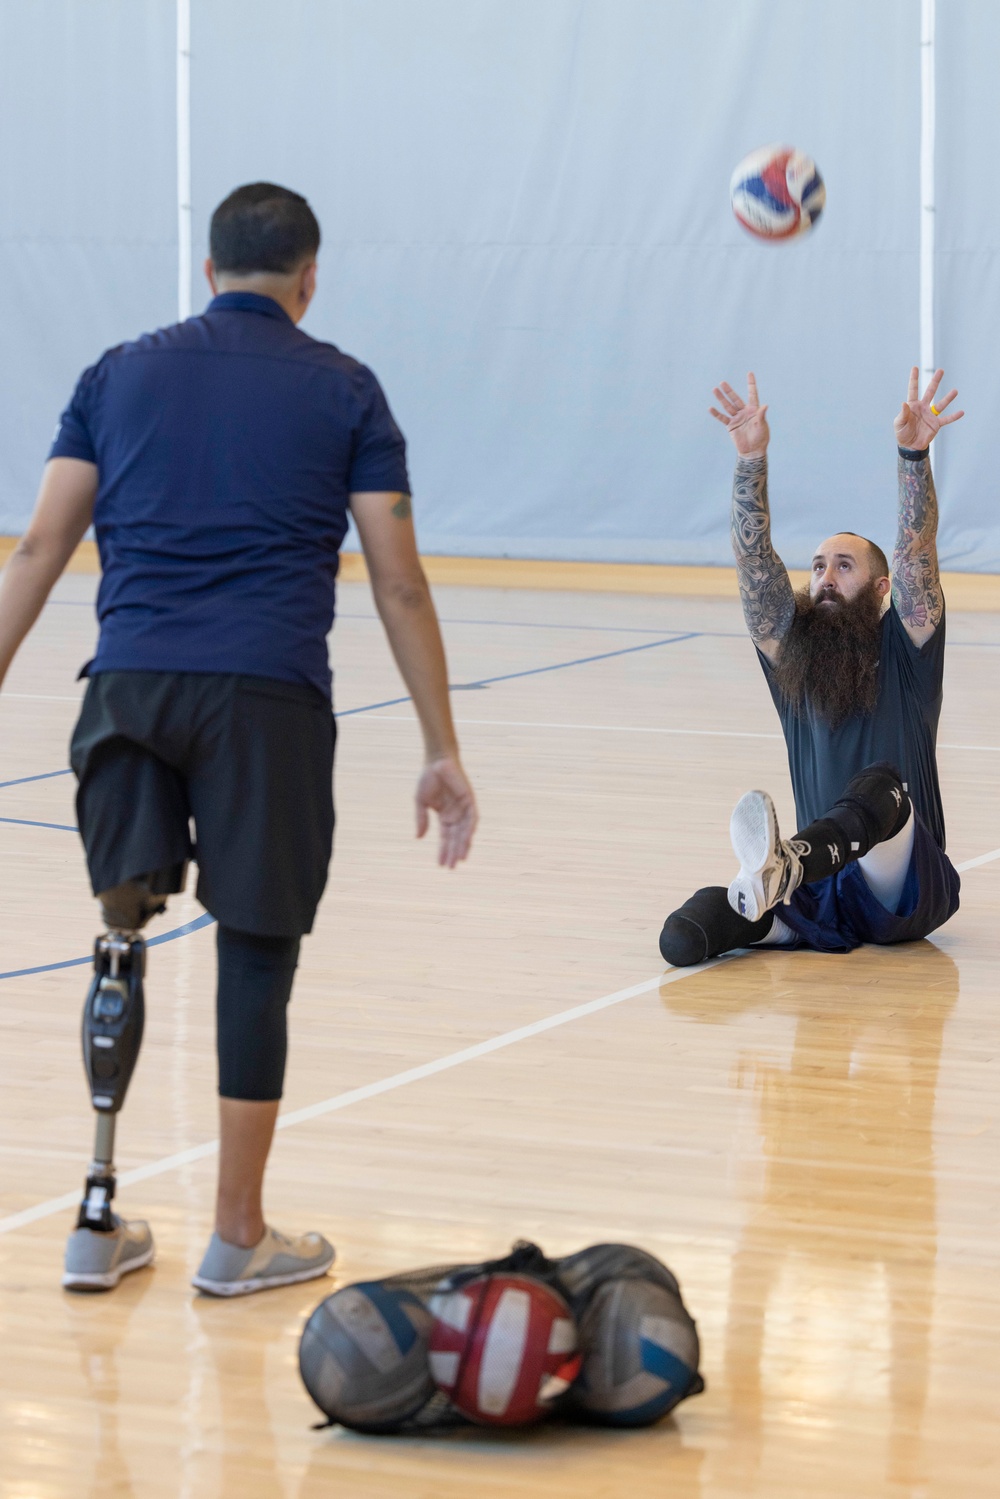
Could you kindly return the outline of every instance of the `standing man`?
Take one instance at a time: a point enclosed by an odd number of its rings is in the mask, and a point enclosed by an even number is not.
[[[711,414],[728,429],[737,451],[732,505],[732,537],[745,619],[784,730],[800,832],[782,841],[772,800],[765,791],[749,791],[734,808],[729,831],[741,869],[729,887],[702,888],[666,920],[659,942],[664,959],[675,966],[694,964],[735,948],[767,944],[844,953],[865,942],[886,944],[928,936],[958,909],[959,876],[944,853],[945,829],[936,762],[936,734],[942,699],[945,611],[936,550],[938,511],[928,449],[939,431],[965,413],[944,414],[958,391],[936,400],[943,372],[936,371],[921,399],[916,367],[895,426],[898,454],[899,518],[892,568],[877,544],[848,531],[822,541],[814,556],[809,587],[797,595],[771,542],[767,487],[768,423],[751,373],[746,402],[727,383],[716,389]]]
[[[315,293],[320,228],[305,198],[281,187],[259,182],[235,190],[213,214],[206,274],[215,295],[204,314],[111,350],[83,374],[55,437],[32,520],[0,585],[0,681],[82,536],[93,522],[102,564],[99,642],[70,756],[78,780],[77,811],[92,884],[109,931],[97,943],[94,978],[84,1012],[84,1054],[97,1120],[97,1143],[77,1228],[68,1241],[64,1286],[105,1290],[154,1257],[148,1225],[123,1221],[112,1211],[114,1126],[142,1040],[144,945],[138,929],[184,886],[188,859],[198,860],[197,896],[217,920],[220,1152],[215,1231],[193,1284],[210,1294],[237,1295],[323,1275],[335,1250],[317,1233],[290,1240],[264,1224],[261,1187],[281,1096],[286,1054],[286,1012],[302,935],[310,931],[326,880],[333,833],[332,773],[335,736],[326,638],[332,625],[339,550],[353,514],[369,568],[376,606],[420,720],[426,755],[415,793],[418,837],[435,810],[440,818],[440,862],[450,868],[467,855],[477,819],[474,794],[462,768],[449,705],[446,665],[436,614],[416,550],[403,439],[374,375],[360,363],[297,329]]]

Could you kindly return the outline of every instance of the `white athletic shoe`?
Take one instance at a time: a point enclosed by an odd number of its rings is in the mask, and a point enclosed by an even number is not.
[[[115,1216],[114,1230],[101,1232],[87,1227],[77,1228],[69,1237],[66,1248],[64,1273],[61,1282],[64,1289],[82,1291],[98,1291],[114,1289],[124,1275],[151,1263],[155,1254],[155,1247],[148,1224],[141,1220],[125,1221]]]
[[[223,1297],[239,1296],[305,1281],[324,1275],[334,1260],[336,1250],[321,1234],[310,1233],[291,1240],[270,1227],[266,1227],[261,1241],[253,1248],[244,1248],[227,1243],[214,1232],[199,1269],[191,1283],[197,1289],[208,1294]]]
[[[755,790],[746,793],[736,805],[731,816],[730,835],[733,848],[741,866],[739,873],[728,888],[729,905],[739,914],[749,920],[756,921],[780,902],[786,902],[802,880],[801,860],[793,845],[781,839],[773,801],[766,792]]]

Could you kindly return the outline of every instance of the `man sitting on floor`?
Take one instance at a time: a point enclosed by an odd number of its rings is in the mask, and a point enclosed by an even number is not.
[[[660,938],[661,955],[672,965],[692,965],[735,948],[768,944],[844,953],[865,942],[885,944],[926,937],[957,910],[960,880],[947,855],[935,746],[942,694],[945,612],[936,552],[937,504],[928,448],[940,429],[965,413],[943,414],[958,392],[934,402],[944,372],[937,370],[920,398],[917,368],[912,369],[907,397],[894,423],[898,446],[899,518],[892,568],[878,545],[849,531],[825,540],[814,555],[809,587],[797,595],[771,542],[767,489],[768,424],[752,373],[745,402],[727,383],[716,389],[712,415],[728,429],[738,452],[733,491],[732,534],[745,619],[783,727],[800,831],[790,841],[781,839],[772,798],[764,791],[749,791],[734,808],[729,831],[741,869],[729,887],[702,888],[666,919]]]

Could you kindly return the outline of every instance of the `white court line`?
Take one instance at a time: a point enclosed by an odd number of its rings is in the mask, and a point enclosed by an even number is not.
[[[783,736],[779,733],[766,733],[746,731],[726,731],[668,727],[632,726],[613,724],[596,725],[555,722],[499,720],[493,719],[454,718],[454,722],[459,725],[502,726],[583,731],[588,732],[621,732],[703,737],[733,737],[772,740],[780,740]],[[388,715],[373,710],[352,715],[358,719],[415,723],[416,715]],[[937,749],[1000,753],[1000,746],[940,743]]]
[[[1000,859],[1000,847],[990,852],[966,861],[955,866],[957,872],[962,873],[975,868]]]
[[[782,739],[781,734],[744,731],[723,731],[605,724],[601,725],[463,718],[455,718],[454,722],[459,725],[476,725],[583,731],[618,732],[713,737],[735,737],[759,739]],[[417,723],[416,715],[388,715],[373,710],[352,715],[356,720],[409,722]]]
[[[280,1116],[276,1128],[282,1130],[351,1106],[437,1074],[615,1005],[661,986],[695,976],[730,960],[725,956],[691,969],[674,969],[630,987],[565,1010],[421,1065]],[[123,1188],[217,1154],[219,1141],[213,1140],[125,1172],[118,1177],[118,1185]],[[80,1191],[74,1191],[0,1219],[0,1235],[77,1206],[80,1200]]]
[[[437,1059],[280,1116],[276,1128],[282,1130],[323,1116],[427,1078],[615,1005],[659,987],[692,977],[732,960],[727,955],[694,968],[673,969],[641,983],[571,1008]],[[118,1178],[118,1186],[126,1187],[212,1156],[218,1152],[218,1140],[212,1140],[123,1173]],[[79,1205],[80,1192],[73,1191],[0,1219],[0,1236]],[[955,866],[960,873],[1000,859],[999,848]]]
[[[769,740],[781,740],[782,734],[745,731],[726,731],[682,728],[609,724],[598,725],[552,722],[457,718],[453,721],[459,725],[518,727],[589,732],[616,732],[658,734],[672,736],[742,738]],[[65,696],[5,692],[2,697],[15,700],[81,702],[83,695]],[[352,717],[379,721],[416,722],[416,715],[389,715],[375,709],[352,713]],[[1000,753],[1000,746],[941,743],[936,748],[945,750],[994,753]]]

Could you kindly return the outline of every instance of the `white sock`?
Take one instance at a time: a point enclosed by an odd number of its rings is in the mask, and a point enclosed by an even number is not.
[[[752,945],[758,946],[769,945],[788,945],[796,940],[797,934],[783,922],[779,916],[775,915],[771,929],[767,934]]]
[[[858,861],[866,883],[881,905],[892,914],[897,913],[910,863],[914,839],[915,819],[911,803],[910,813],[905,825],[896,835],[876,845]]]

